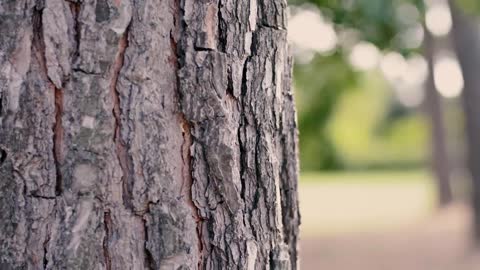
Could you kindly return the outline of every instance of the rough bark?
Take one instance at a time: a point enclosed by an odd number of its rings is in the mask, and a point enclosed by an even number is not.
[[[431,163],[432,171],[435,177],[439,203],[440,208],[452,202],[453,197],[450,180],[450,171],[451,169],[447,147],[443,107],[441,97],[434,84],[434,76],[433,72],[434,68],[435,46],[434,38],[428,30],[424,26],[424,31],[425,35],[424,40],[424,54],[427,60],[429,71],[427,80],[425,86],[425,104],[427,115],[430,121],[431,143]]]
[[[480,244],[480,145],[479,141],[480,135],[480,123],[479,119],[480,111],[480,76],[478,76],[478,67],[480,67],[480,37],[477,24],[472,20],[464,15],[458,8],[453,1],[449,1],[452,14],[453,29],[452,33],[456,52],[462,71],[464,79],[464,89],[462,93],[463,108],[465,117],[465,126],[467,146],[467,165],[471,175],[472,181],[472,203],[474,212],[473,225],[474,236],[477,244]]]
[[[297,134],[293,96],[291,92],[291,61],[286,42],[286,1],[262,0],[182,0],[82,0],[24,0],[0,2],[0,190],[0,269],[296,269],[299,218],[297,192]]]

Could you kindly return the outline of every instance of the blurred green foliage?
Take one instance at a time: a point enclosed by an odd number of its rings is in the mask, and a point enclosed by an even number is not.
[[[343,28],[356,30],[360,35],[360,39],[373,43],[379,48],[399,51],[403,53],[408,53],[412,48],[404,48],[398,40],[398,35],[404,31],[407,26],[420,22],[424,12],[424,7],[423,0],[291,0],[291,5],[300,5],[306,3],[313,4],[319,8],[323,15],[336,25],[337,29]],[[403,9],[405,12],[399,12],[402,5],[416,7],[416,15],[414,9]],[[410,12],[410,14],[404,14]]]
[[[458,4],[460,8],[462,8],[465,13],[473,15],[472,14],[476,15],[480,14],[480,1],[476,0],[457,0],[457,4]]]
[[[315,57],[313,61],[307,65],[295,65],[294,72],[295,87],[302,90],[296,91],[297,99],[298,115],[300,134],[300,157],[302,161],[302,168],[311,170],[320,169],[341,169],[341,162],[337,156],[336,151],[326,131],[327,124],[335,108],[335,106],[342,92],[355,84],[356,79],[356,75],[348,63],[342,60],[342,54],[336,53],[329,56],[321,57]]]
[[[337,105],[337,110],[330,122],[327,130],[337,150],[337,154],[348,169],[395,169],[417,167],[426,161],[426,147],[428,140],[427,124],[421,113],[414,111],[406,111],[402,113],[388,114],[389,110],[396,107],[389,102],[391,98],[391,91],[385,91],[388,87],[378,72],[372,72],[362,75],[354,89],[342,96]]]
[[[414,166],[422,163],[425,157],[425,151],[419,151],[418,145],[426,143],[426,132],[424,120],[417,113],[411,114],[402,113],[406,110],[394,102],[384,89],[388,87],[383,83],[378,74],[365,80],[363,73],[354,70],[348,61],[348,48],[338,46],[331,54],[323,55],[317,54],[309,64],[296,64],[294,68],[294,82],[296,91],[300,134],[300,154],[302,170],[334,170],[355,168],[360,169]],[[397,51],[405,56],[420,49],[406,46],[399,38],[407,28],[421,25],[424,11],[423,0],[290,0],[291,5],[313,4],[320,10],[322,17],[334,24],[337,33],[347,30],[353,31],[358,35],[357,39],[370,42],[383,51]]]
[[[300,136],[300,150],[302,171],[353,169],[387,169],[416,168],[424,165],[427,157],[428,130],[426,121],[421,112],[403,107],[393,100],[391,91],[385,91],[389,87],[378,72],[364,73],[355,73],[347,63],[337,60],[338,54],[327,57],[316,57],[311,64],[295,66],[295,87],[303,90],[296,91]],[[320,66],[322,73],[318,72]]]

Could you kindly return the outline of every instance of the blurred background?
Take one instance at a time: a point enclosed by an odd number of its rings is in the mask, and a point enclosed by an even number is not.
[[[480,269],[480,145],[480,0],[290,0],[289,36],[295,61],[294,82],[300,137],[301,178],[299,187],[302,219],[301,232],[302,269],[413,270],[449,270]]]

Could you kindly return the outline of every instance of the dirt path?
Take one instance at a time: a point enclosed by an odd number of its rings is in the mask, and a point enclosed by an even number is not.
[[[400,229],[385,232],[367,233],[353,233],[324,236],[305,236],[301,242],[302,259],[301,264],[303,270],[480,270],[480,256],[472,252],[469,236],[470,210],[464,205],[458,204],[438,212],[423,222]]]

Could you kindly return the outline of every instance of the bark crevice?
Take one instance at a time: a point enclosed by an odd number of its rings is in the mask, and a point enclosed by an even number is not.
[[[268,24],[264,22],[261,23],[257,24],[257,27],[262,27],[272,29],[278,31],[285,31],[287,30],[279,26],[273,25]]]
[[[184,11],[180,5],[180,1],[174,1],[178,4],[174,6],[173,15],[176,35],[170,35],[171,53],[172,65],[176,72],[176,85],[174,85],[175,89],[176,97],[178,101],[179,119],[183,140],[181,145],[182,171],[182,183],[180,193],[185,200],[192,212],[192,216],[197,227],[195,228],[198,246],[197,247],[199,253],[197,265],[197,269],[202,269],[204,248],[204,244],[202,238],[202,233],[203,219],[199,214],[200,210],[195,203],[192,192],[193,182],[192,170],[191,166],[192,162],[192,158],[190,150],[193,143],[192,126],[183,112],[181,103],[182,95],[180,88],[181,84],[179,73],[181,67],[184,63],[185,57],[185,53],[177,43],[175,37],[179,37],[181,32],[185,30],[186,26],[184,19]]]
[[[4,149],[0,148],[0,165],[1,165],[6,161],[7,157],[7,153]]]
[[[204,249],[202,238],[202,226],[203,220],[199,214],[199,209],[193,200],[192,189],[193,183],[191,165],[191,155],[190,150],[192,143],[191,127],[189,123],[185,118],[185,116],[181,113],[181,125],[183,141],[181,146],[182,166],[182,176],[183,180],[181,188],[181,196],[185,198],[186,202],[191,209],[193,218],[196,224],[196,232],[198,244],[199,258],[198,264],[198,268],[201,270],[203,249]]]
[[[220,0],[218,1],[217,12],[217,16],[218,34],[218,38],[217,43],[218,41],[217,50],[220,52],[224,52],[226,51],[227,41],[227,35],[226,37],[227,31],[227,25],[224,19],[223,18],[221,10],[223,5],[222,1]]]
[[[128,145],[122,138],[121,134],[122,130],[121,113],[121,94],[117,87],[121,71],[124,65],[125,59],[125,53],[128,46],[128,37],[131,21],[130,21],[124,32],[119,38],[117,52],[110,70],[110,92],[113,104],[112,109],[112,113],[114,121],[113,136],[113,141],[115,149],[114,153],[116,154],[122,174],[121,178],[122,188],[122,195],[123,203],[126,209],[130,209],[135,217],[135,211],[132,200],[132,188],[133,184],[132,159],[128,152]],[[103,244],[103,253],[105,260],[106,269],[111,270],[113,265],[111,253],[109,249],[109,242],[112,231],[112,215],[110,210],[106,210],[104,213],[104,222],[105,236]]]
[[[122,126],[121,119],[121,104],[120,94],[117,88],[119,75],[124,63],[125,52],[128,45],[128,36],[129,26],[127,26],[124,34],[120,37],[117,54],[112,66],[110,88],[113,103],[113,107],[112,111],[114,119],[114,135],[113,139],[116,149],[116,153],[122,173],[122,187],[123,199],[125,206],[133,211],[132,196],[133,175],[132,168],[132,160],[128,153],[128,146],[121,137],[121,130]]]
[[[148,230],[147,220],[144,215],[144,217],[142,219],[143,228],[144,232],[144,242],[145,240],[144,249],[146,266],[149,270],[152,270],[157,269],[154,257],[153,255],[147,246],[148,238]],[[150,208],[149,203],[147,206],[147,212],[144,214],[148,214]]]
[[[73,19],[74,23],[74,28],[73,26],[74,31],[73,35],[75,43],[75,49],[73,54],[73,58],[74,60],[79,57],[80,46],[81,34],[80,29],[80,25],[78,20],[81,8],[81,3],[79,2],[71,1],[67,0],[69,4]]]
[[[52,128],[53,133],[52,138],[53,144],[52,149],[55,168],[55,195],[57,196],[61,195],[62,189],[62,177],[60,168],[61,164],[61,146],[63,138],[63,130],[61,117],[63,112],[63,93],[62,89],[57,88],[51,79],[48,74],[48,70],[45,51],[45,45],[43,24],[42,20],[44,7],[39,4],[33,9],[32,20],[33,35],[32,44],[32,52],[37,58],[44,76],[53,90],[54,108],[54,122]]]
[[[2,116],[3,112],[3,99],[1,91],[0,93],[0,118]]]
[[[95,72],[87,71],[79,67],[75,67],[71,69],[73,70],[71,71],[77,72],[84,73],[82,74],[89,75],[95,75],[99,76],[103,74],[99,72]]]
[[[43,269],[47,269],[48,263],[49,262],[48,259],[47,255],[48,251],[48,247],[50,240],[50,236],[51,232],[49,231],[47,234],[45,239],[43,243],[43,249],[44,253],[43,260]]]
[[[53,200],[54,200],[58,197],[54,196],[46,196],[33,193],[34,194],[30,194],[26,195],[28,197],[40,199]]]
[[[63,105],[63,90],[55,87],[54,92],[55,116],[55,122],[53,128],[53,155],[54,159],[56,176],[55,189],[55,195],[60,196],[63,191],[63,181],[61,169],[62,157],[62,151],[63,135],[64,131],[62,123]]]
[[[248,165],[245,146],[246,134],[247,118],[245,114],[245,107],[246,105],[244,99],[245,93],[247,92],[248,86],[247,73],[248,69],[247,69],[250,57],[250,56],[245,59],[242,69],[241,86],[241,106],[239,106],[240,112],[240,122],[238,128],[237,134],[239,143],[239,149],[240,153],[239,155],[240,161],[239,166],[239,170],[241,182],[241,190],[240,195],[241,199],[245,202],[245,211],[248,213],[250,218],[252,213],[248,210],[246,188],[246,169]],[[249,220],[249,224],[251,225],[251,220]]]
[[[110,210],[107,209],[104,213],[104,217],[103,221],[104,225],[105,235],[103,242],[103,253],[105,260],[106,270],[111,270],[112,268],[112,261],[109,249],[109,241],[111,233],[112,223],[111,215]]]

